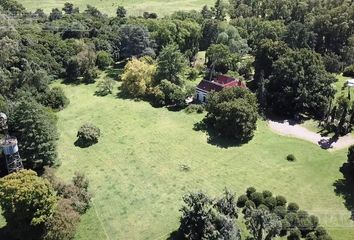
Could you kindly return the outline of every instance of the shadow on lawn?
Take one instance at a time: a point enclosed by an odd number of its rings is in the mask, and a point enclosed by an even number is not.
[[[1,228],[0,229],[0,239],[13,240],[14,240],[16,239],[10,236],[12,235],[10,235],[6,226],[5,226]]]
[[[345,207],[352,213],[351,216],[351,220],[354,220],[354,170],[352,165],[351,167],[349,163],[344,163],[340,169],[340,170],[343,174],[344,178],[343,179],[339,179],[334,182],[333,185],[335,187],[334,192],[335,190],[336,195],[344,197],[343,198]]]
[[[244,143],[230,138],[224,137],[222,136],[207,124],[205,120],[203,120],[203,121],[195,123],[193,128],[194,129],[192,130],[205,132],[208,136],[207,142],[212,145],[222,148],[237,147],[242,145]]]

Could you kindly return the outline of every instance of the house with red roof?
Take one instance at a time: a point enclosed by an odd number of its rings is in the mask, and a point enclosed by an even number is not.
[[[218,75],[216,78],[211,81],[203,79],[197,86],[196,88],[196,92],[195,99],[198,101],[202,102],[206,102],[207,96],[209,93],[213,91],[218,92],[225,88],[237,87],[246,88],[246,87],[245,83],[240,80],[228,76],[222,75]]]

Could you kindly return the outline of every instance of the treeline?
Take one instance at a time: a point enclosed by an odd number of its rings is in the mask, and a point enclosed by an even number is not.
[[[214,199],[203,192],[194,192],[187,194],[183,197],[184,204],[180,210],[182,214],[179,229],[172,235],[171,239],[186,239],[190,240],[207,239],[219,239],[238,240],[242,239],[263,240],[269,240],[281,237],[291,240],[298,240],[302,239],[311,240],[330,240],[332,239],[325,229],[320,225],[318,217],[310,214],[304,210],[300,210],[298,204],[292,202],[288,203],[285,197],[281,196],[275,196],[269,191],[257,192],[255,188],[249,187],[244,195],[240,195],[237,199],[235,194],[226,189],[223,195]],[[249,233],[242,233],[240,224],[244,224]]]

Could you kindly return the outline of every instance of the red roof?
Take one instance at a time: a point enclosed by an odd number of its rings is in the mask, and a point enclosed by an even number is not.
[[[208,92],[213,91],[220,91],[224,88],[235,87],[239,86],[237,87],[245,88],[246,86],[243,82],[234,78],[222,75],[218,75],[218,77],[212,81],[204,80],[203,80],[198,84],[197,88],[204,91]]]

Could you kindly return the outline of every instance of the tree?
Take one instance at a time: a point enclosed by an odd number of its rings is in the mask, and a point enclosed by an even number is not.
[[[58,202],[53,215],[49,218],[45,224],[45,233],[42,240],[70,240],[74,239],[77,227],[80,221],[80,215],[74,209],[71,204],[71,201],[67,199],[60,199]]]
[[[70,102],[68,98],[66,97],[64,92],[62,88],[60,87],[53,87],[51,90],[46,93],[41,102],[46,106],[50,107],[53,109],[57,110],[61,110],[65,108],[69,103]]]
[[[120,37],[121,35],[120,44],[120,52],[122,58],[139,57],[150,54],[154,55],[155,54],[152,48],[152,44],[148,30],[145,27],[137,25],[123,25],[120,30]]]
[[[309,50],[306,49],[296,50],[297,51],[290,50],[276,61],[273,66],[273,70],[272,74],[269,78],[269,83],[265,86],[268,94],[268,102],[272,107],[273,111],[279,114],[287,116],[293,116],[302,113],[307,114],[319,118],[323,117],[331,99],[334,97],[334,90],[332,85],[335,81],[335,78],[326,71],[320,55]]]
[[[117,18],[125,18],[127,13],[126,9],[122,6],[118,6],[117,10],[116,11]]]
[[[201,15],[202,15],[204,19],[212,19],[214,15],[213,11],[209,9],[210,8],[206,5],[204,5],[201,11]]]
[[[105,51],[99,51],[97,54],[96,65],[97,65],[99,69],[103,70],[110,66],[113,62],[113,60],[110,53],[109,53]]]
[[[133,97],[143,97],[146,93],[149,86],[150,86],[156,71],[156,66],[147,62],[147,61],[143,59],[136,59],[134,58],[128,62],[125,67],[123,73],[121,77],[122,83],[123,81],[121,88],[124,93]]]
[[[265,209],[264,208],[254,209],[253,210],[252,208],[247,210],[244,217],[246,221],[245,222],[247,228],[255,240],[265,240],[263,239],[269,240],[279,235],[280,231],[282,227],[279,217]]]
[[[56,118],[54,114],[32,100],[25,99],[16,105],[13,113],[11,116],[9,123],[9,129],[12,134],[17,137],[19,143],[20,153],[24,163],[25,167],[38,170],[42,169],[45,166],[50,166],[54,164],[57,158],[56,145],[56,141],[58,137],[56,125]]]
[[[261,41],[258,48],[257,47],[254,65],[255,67],[255,74],[254,79],[256,83],[256,87],[260,87],[261,85],[261,80],[268,79],[271,74],[273,70],[273,63],[279,59],[283,54],[285,54],[288,49],[288,47],[285,42],[279,41],[275,41],[268,39]]]
[[[213,44],[207,49],[206,53],[207,65],[210,69],[210,79],[214,73],[214,71],[218,72],[225,73],[232,68],[232,64],[233,62],[237,62],[237,56],[231,53],[227,45],[221,44]]]
[[[179,230],[180,234],[182,234],[184,239],[194,240],[205,239],[212,239],[239,240],[241,239],[239,230],[236,225],[233,218],[228,217],[217,211],[214,207],[213,201],[206,195],[201,192],[197,192],[188,194],[183,197],[184,205],[181,209],[182,215],[180,220],[181,224]]]
[[[62,11],[66,12],[64,13],[66,14],[70,14],[74,13],[74,5],[72,3],[68,2],[67,2],[65,3],[64,4],[64,8],[63,6]]]
[[[222,21],[225,20],[227,8],[227,4],[222,0],[216,0],[215,4],[213,8],[214,13],[215,17],[215,19]]]
[[[58,8],[54,8],[53,10],[52,8],[51,14],[50,12],[49,19],[50,21],[54,21],[60,19],[61,19],[63,14],[62,13]]]
[[[87,147],[97,143],[101,133],[100,134],[100,129],[92,124],[88,123],[87,123],[83,125],[82,125],[78,131],[77,135],[78,139],[76,142],[76,144],[82,147]]]
[[[21,171],[13,173],[1,179],[0,180],[0,205],[3,211],[3,215],[6,219],[7,225],[12,235],[20,239],[38,239],[43,233],[44,225],[54,212],[56,201],[56,197],[53,189],[47,180],[39,177],[37,175],[33,170],[22,170]]]
[[[184,72],[187,66],[186,64],[186,60],[176,45],[169,45],[165,47],[164,47],[161,52],[157,62],[157,76],[159,80],[167,79],[169,81],[175,84],[180,85],[182,84],[181,76]]]
[[[99,81],[97,85],[97,89],[95,93],[96,95],[101,96],[105,96],[109,94],[112,94],[115,83],[116,82],[112,79],[108,77],[105,77],[103,80]]]
[[[208,113],[205,120],[212,127],[221,135],[225,137],[228,137],[240,142],[245,142],[251,139],[256,128],[256,125],[258,113],[258,107],[256,97],[249,90],[236,87],[224,89],[220,92],[215,92],[210,94],[206,106]]]

